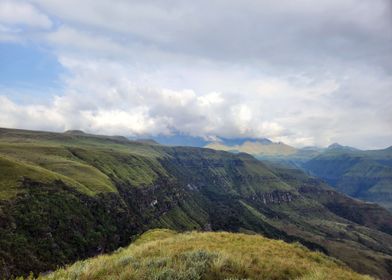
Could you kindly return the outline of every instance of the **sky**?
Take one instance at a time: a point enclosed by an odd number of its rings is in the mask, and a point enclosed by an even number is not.
[[[202,0],[194,1],[172,0],[25,0],[0,0],[0,127],[56,131],[79,129],[91,133],[137,137],[183,135],[213,141],[225,138],[268,138],[298,147],[309,146],[325,146],[335,142],[365,149],[385,148],[392,145],[392,2],[388,0],[293,0],[289,1],[251,0]]]

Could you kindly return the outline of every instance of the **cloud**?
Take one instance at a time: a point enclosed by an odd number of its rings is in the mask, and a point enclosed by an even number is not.
[[[92,33],[78,31],[78,30],[65,26],[61,26],[56,30],[46,35],[46,38],[49,43],[58,46],[60,49],[70,51],[75,51],[75,50],[88,52],[90,53],[95,51],[96,52],[104,54],[107,53],[115,53],[119,56],[125,56],[128,50],[120,44],[108,38],[98,35],[98,36]]]
[[[54,130],[63,131],[65,122],[64,118],[65,116],[59,113],[56,107],[51,107],[40,105],[19,105],[13,102],[5,96],[0,96],[0,102],[2,105],[0,109],[0,127],[9,127],[37,129],[50,130]]]
[[[19,104],[3,95],[4,106],[0,108],[0,125],[18,127],[55,130],[78,129],[99,133],[134,135],[170,134],[176,132],[213,139],[220,137],[265,137],[295,145],[327,145],[334,142],[368,148],[390,146],[392,139],[392,100],[390,96],[392,85],[392,8],[390,0],[359,1],[355,0],[336,0],[324,1],[294,0],[283,5],[272,0],[216,1],[190,1],[166,0],[162,1],[56,0],[0,1],[0,6],[14,6],[30,16],[4,17],[0,22],[0,40],[22,40],[26,44],[33,42],[52,51],[67,71],[62,76],[63,86],[55,95],[49,94],[46,104]],[[21,25],[44,29],[37,33]]]
[[[61,62],[74,74],[65,81],[66,88],[63,94],[54,98],[48,105],[19,105],[2,96],[1,121],[0,126],[8,126],[41,129],[48,128],[57,130],[74,129],[82,129],[90,132],[134,136],[169,134],[179,131],[186,134],[208,138],[225,137],[266,137],[298,146],[311,145],[326,145],[335,141],[341,141],[363,147],[385,145],[391,136],[390,122],[383,121],[387,117],[391,117],[389,110],[392,105],[389,94],[392,83],[388,78],[383,81],[374,77],[362,78],[358,77],[362,72],[353,70],[350,76],[340,80],[312,81],[301,77],[295,81],[273,78],[266,76],[252,80],[249,76],[237,83],[248,81],[250,85],[246,92],[212,92],[202,93],[187,89],[177,90],[149,86],[149,82],[133,76],[126,64],[116,63],[110,60],[93,61],[62,57]],[[378,141],[374,139],[368,135],[377,135]],[[221,74],[225,76],[231,76],[230,72]],[[377,99],[372,97],[377,93]]]
[[[21,25],[29,27],[47,29],[52,27],[52,23],[48,16],[40,12],[37,8],[30,4],[25,2],[18,1],[0,0],[0,21],[1,23],[13,26],[14,25]]]
[[[0,0],[0,42],[15,43],[23,43],[29,36],[38,31],[48,30],[52,27],[52,23],[49,17],[40,11],[34,6],[23,1],[14,0],[16,1],[4,0]]]
[[[48,12],[56,16],[66,23],[109,34],[114,38],[121,38],[127,41],[137,41],[141,44],[152,46],[171,52],[200,57],[207,59],[240,62],[266,64],[270,67],[275,65],[291,68],[299,65],[311,67],[313,65],[321,66],[327,60],[343,60],[353,62],[360,62],[365,60],[383,64],[390,69],[391,65],[385,58],[391,58],[390,45],[392,37],[391,4],[388,0],[363,1],[347,0],[318,1],[317,5],[308,0],[297,0],[282,4],[271,0],[257,1],[252,0],[240,1],[205,1],[187,2],[170,0],[164,1],[98,1],[86,1],[36,0],[35,3]]]
[[[20,36],[20,29],[16,28],[11,28],[6,26],[2,24],[0,24],[0,42],[20,42],[21,40],[19,34]]]

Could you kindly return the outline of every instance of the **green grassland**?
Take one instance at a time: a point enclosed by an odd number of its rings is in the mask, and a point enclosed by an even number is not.
[[[190,232],[180,234],[170,230],[151,230],[139,237],[133,244],[128,247],[120,249],[109,255],[102,255],[98,257],[78,262],[72,265],[49,274],[38,279],[156,279],[176,279],[180,280],[209,279],[285,279],[338,280],[371,279],[371,277],[359,275],[337,260],[330,258],[319,252],[312,252],[299,244],[289,244],[282,241],[272,240],[256,235],[237,234],[222,232],[210,233]]]
[[[0,158],[0,167],[2,175],[0,181],[0,199],[10,199],[14,197],[19,193],[24,191],[21,185],[22,178],[28,178],[37,182],[50,183],[57,180],[61,180],[81,192],[93,195],[92,191],[88,189],[85,185],[81,184],[76,180],[69,176],[65,176],[61,173],[46,169],[40,166],[30,164],[26,162],[13,159],[2,155]]]
[[[113,182],[113,178],[131,183],[137,186],[152,183],[158,175],[163,175],[164,171],[159,165],[155,158],[162,155],[150,146],[141,143],[107,137],[90,136],[83,134],[78,135],[64,134],[59,138],[58,134],[44,132],[38,133],[32,133],[27,131],[7,130],[7,133],[0,133],[0,159],[14,165],[12,172],[8,172],[7,176],[0,176],[0,186],[7,185],[16,186],[28,169],[30,174],[34,173],[33,179],[39,182],[47,183],[50,179],[54,180],[60,178],[69,185],[88,195],[92,195],[105,192],[117,192]],[[24,191],[20,188],[9,188],[1,187],[0,192],[0,199],[12,198],[20,191]],[[131,164],[133,168],[127,168]]]

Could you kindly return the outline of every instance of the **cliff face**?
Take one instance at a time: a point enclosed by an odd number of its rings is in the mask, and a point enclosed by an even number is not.
[[[371,274],[387,279],[391,275],[390,266],[392,259],[392,237],[389,233],[392,215],[376,206],[372,207],[339,194],[317,181],[302,174],[292,174],[290,170],[279,170],[265,165],[248,155],[241,154],[237,155],[205,149],[191,148],[172,148],[83,135],[36,134],[32,132],[8,131],[7,136],[0,135],[0,157],[5,159],[8,172],[0,175],[0,277],[52,270],[58,266],[101,253],[111,251],[132,241],[132,237],[151,228],[160,227],[182,230],[219,230],[253,232],[288,241],[298,241],[310,248],[322,251],[344,261],[357,271]],[[16,139],[20,140],[17,146],[11,143]]]
[[[266,205],[273,203],[279,204],[284,203],[290,203],[297,197],[289,192],[276,191],[272,191],[274,192],[263,194],[262,194],[258,197],[254,197],[255,201],[257,199],[259,199]]]

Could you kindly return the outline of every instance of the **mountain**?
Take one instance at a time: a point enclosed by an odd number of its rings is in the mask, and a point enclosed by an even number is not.
[[[327,147],[326,151],[344,152],[350,152],[359,151],[359,149],[353,148],[354,147],[340,145],[339,143],[334,143]]]
[[[270,144],[274,143],[270,140],[266,138],[248,138],[244,137],[246,138],[219,138],[219,140],[218,142],[224,145],[230,146],[241,145],[242,145],[247,142],[257,142],[261,144]]]
[[[218,143],[211,143],[206,146],[217,150],[224,150],[236,153],[241,151],[251,154],[261,161],[266,162],[275,166],[283,166],[289,168],[298,168],[313,176],[317,177],[324,180],[339,191],[358,199],[377,203],[386,208],[392,211],[392,147],[381,150],[372,150],[364,151],[348,146],[344,146],[337,143],[332,144],[326,148],[311,147],[307,147],[299,149],[292,148],[282,143],[261,144],[257,142],[251,142],[250,146],[245,144],[238,146],[228,146]]]
[[[277,279],[350,280],[364,280],[372,278],[357,274],[341,263],[318,252],[312,252],[298,244],[288,244],[284,242],[269,239],[256,235],[252,235],[218,232],[220,233],[210,233],[190,232],[181,234],[168,230],[152,230],[145,233],[136,240],[133,245],[118,250],[110,255],[103,255],[84,261],[78,262],[65,269],[60,269],[39,279],[137,279],[176,279],[180,280],[197,279]]]
[[[0,129],[0,278],[8,278],[14,275],[27,275],[30,271],[37,273],[53,270],[60,266],[102,253],[115,251],[118,247],[129,245],[135,236],[153,228],[165,228],[181,231],[189,230],[258,233],[270,238],[300,243],[312,250],[317,250],[340,260],[358,272],[368,274],[384,279],[390,279],[392,274],[392,214],[376,204],[364,203],[339,193],[317,179],[310,177],[298,170],[267,165],[247,154],[242,153],[236,154],[209,149],[185,147],[172,147],[128,140],[123,138],[81,133],[54,133],[7,129]]]
[[[280,142],[279,143],[275,143],[267,139],[255,140],[246,140],[237,144],[232,145],[231,143],[227,143],[223,141],[217,142],[213,142],[204,146],[207,148],[218,150],[236,152],[242,152],[246,153],[251,154],[257,157],[268,156],[283,156],[292,155],[297,153],[297,149],[295,148]]]
[[[181,146],[200,147],[204,147],[210,144],[215,143],[219,143],[228,146],[242,145],[246,142],[258,142],[262,144],[269,144],[273,142],[268,139],[264,138],[228,138],[222,137],[217,140],[213,141],[207,139],[202,137],[188,135],[177,132],[170,135],[162,135],[146,136],[146,138],[150,138],[158,143],[163,145],[174,146]],[[137,140],[139,139],[133,138],[129,138],[132,140]]]
[[[323,179],[338,190],[358,199],[375,202],[387,208],[392,211],[392,149],[362,151],[339,147],[332,149],[328,148],[325,152],[313,158],[305,163],[302,167],[311,174]]]

